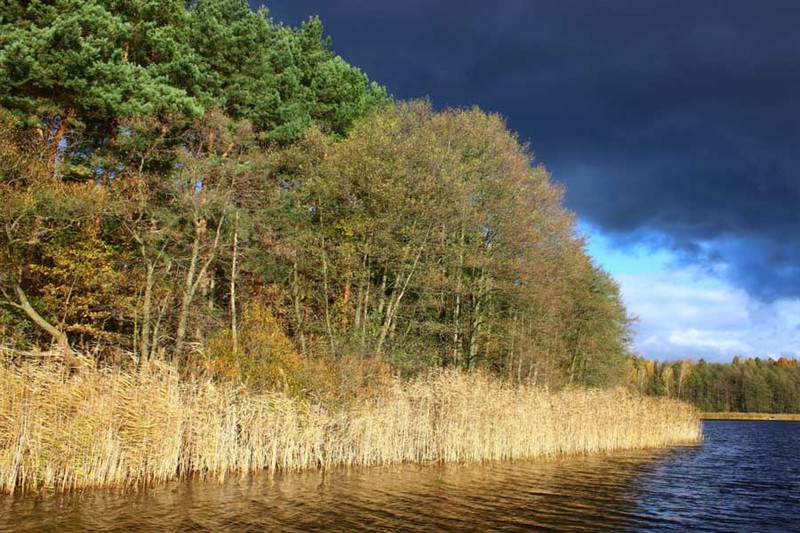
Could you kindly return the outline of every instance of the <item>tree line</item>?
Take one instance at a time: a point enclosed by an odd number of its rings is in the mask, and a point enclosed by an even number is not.
[[[294,29],[273,21],[266,10],[253,11],[244,0],[151,1],[63,0],[31,3],[5,0],[0,7],[0,337],[20,350],[59,344],[63,350],[92,354],[98,365],[140,366],[156,359],[171,361],[186,374],[203,373],[256,385],[297,383],[336,364],[382,365],[408,375],[435,366],[489,370],[508,379],[550,385],[623,383],[629,354],[630,323],[614,281],[590,260],[572,214],[563,207],[562,190],[498,116],[475,109],[434,110],[428,101],[396,102],[384,89],[334,53],[317,17]]]
[[[678,398],[691,402],[704,412],[800,413],[800,370],[796,359],[779,358],[769,359],[735,357],[731,363],[709,363],[701,359],[697,362],[685,360],[674,362],[656,362],[643,359],[631,359],[629,363],[629,381],[636,389],[646,394]]]

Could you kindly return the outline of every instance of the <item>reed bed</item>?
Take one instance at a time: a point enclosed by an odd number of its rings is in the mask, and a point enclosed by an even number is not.
[[[65,491],[99,486],[133,487],[195,475],[223,480],[228,475],[267,470],[292,470],[341,466],[370,466],[410,462],[477,461],[544,457],[660,447],[698,442],[702,435],[697,411],[686,404],[671,400],[642,397],[623,390],[568,390],[552,393],[531,387],[512,387],[489,376],[451,371],[438,372],[410,381],[395,380],[382,392],[344,407],[320,405],[280,393],[256,393],[229,385],[181,382],[173,369],[161,365],[136,374],[88,369],[67,377],[59,365],[0,365],[0,478],[5,493],[40,490]]]

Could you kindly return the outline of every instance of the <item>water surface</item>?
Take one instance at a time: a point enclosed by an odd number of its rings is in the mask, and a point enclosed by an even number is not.
[[[113,491],[94,491],[79,495],[0,499],[0,529],[11,531],[527,531],[702,531],[783,532],[800,531],[800,423],[780,422],[710,421],[705,422],[705,442],[701,445],[654,452],[640,452],[547,461],[506,462],[483,465],[428,465],[255,476],[221,483],[196,481],[174,484],[124,495]]]

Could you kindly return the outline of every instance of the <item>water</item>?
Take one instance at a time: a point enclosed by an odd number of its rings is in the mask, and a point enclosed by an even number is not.
[[[132,494],[96,490],[82,495],[0,499],[0,529],[12,531],[546,531],[704,531],[781,532],[800,531],[800,423],[773,422],[706,421],[706,441],[700,446],[676,448],[668,451],[627,453],[544,462],[521,462],[484,465],[411,466],[277,475],[262,475],[222,483],[198,482],[177,483]]]

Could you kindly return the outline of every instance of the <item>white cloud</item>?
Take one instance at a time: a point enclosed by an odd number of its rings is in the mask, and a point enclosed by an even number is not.
[[[665,271],[663,270],[615,275],[622,288],[623,297],[630,313],[638,317],[636,346],[642,355],[657,359],[702,358],[715,361],[728,361],[735,355],[768,357],[787,356],[800,356],[800,300],[780,300],[771,304],[755,301],[742,290],[729,285],[703,270],[689,267]]]
[[[618,280],[629,312],[639,318],[636,328],[635,344],[640,353],[649,358],[668,360],[689,358],[728,362],[734,355],[768,357],[789,356],[800,357],[800,299],[785,299],[766,303],[750,297],[747,292],[725,281],[727,266],[723,261],[688,266],[665,246],[661,246],[659,235],[646,232],[624,239],[608,236],[585,222],[580,228],[591,237],[588,248],[594,259]]]
[[[723,330],[700,330],[693,328],[685,330],[675,330],[670,333],[668,339],[672,345],[680,347],[686,347],[692,349],[701,348],[709,350],[715,353],[735,352],[736,353],[750,353],[755,350],[751,345],[746,342],[731,337],[731,332]]]

